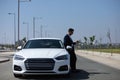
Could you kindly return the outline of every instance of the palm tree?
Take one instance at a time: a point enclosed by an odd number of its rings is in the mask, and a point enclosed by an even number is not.
[[[87,37],[84,37],[85,42],[84,43],[84,47],[87,48],[88,48],[87,45],[88,40]]]
[[[110,43],[109,44],[109,48],[112,44],[111,37],[110,28],[107,33],[107,37],[108,37]]]
[[[87,38],[88,37],[84,37],[85,43],[86,45],[88,40]]]
[[[90,45],[93,45],[93,43],[95,40],[95,36],[94,35],[90,37],[89,36],[90,41]]]

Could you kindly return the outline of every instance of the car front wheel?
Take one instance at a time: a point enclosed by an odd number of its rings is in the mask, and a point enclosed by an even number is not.
[[[14,77],[18,78],[23,76],[20,74],[14,74],[16,73],[12,74],[14,75]]]

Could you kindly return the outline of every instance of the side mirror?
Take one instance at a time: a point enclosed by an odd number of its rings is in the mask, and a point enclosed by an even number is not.
[[[22,46],[18,46],[17,49],[17,50],[21,50],[22,48]]]
[[[66,49],[72,49],[72,47],[71,46],[67,46]]]

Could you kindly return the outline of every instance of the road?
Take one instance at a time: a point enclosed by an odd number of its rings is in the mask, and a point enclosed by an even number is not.
[[[30,76],[23,78],[16,78],[13,76],[11,67],[12,65],[12,58],[11,56],[11,60],[7,62],[1,63],[0,64],[0,80],[120,80],[120,70],[114,69],[116,68],[110,68],[112,67],[106,66],[104,65],[90,60],[79,56],[77,56],[77,66],[78,72],[76,73],[71,73],[70,77],[56,76]]]

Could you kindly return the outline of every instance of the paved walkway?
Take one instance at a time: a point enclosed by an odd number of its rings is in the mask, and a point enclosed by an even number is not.
[[[10,60],[9,58],[4,57],[0,57],[0,63],[6,62]]]
[[[120,70],[120,54],[116,54],[112,56],[108,53],[92,52],[93,51],[91,51],[77,50],[76,51],[77,56],[78,55],[86,58],[92,60],[103,64],[109,66]]]
[[[10,56],[11,56],[16,52],[0,52],[0,63],[6,62],[10,60]]]

